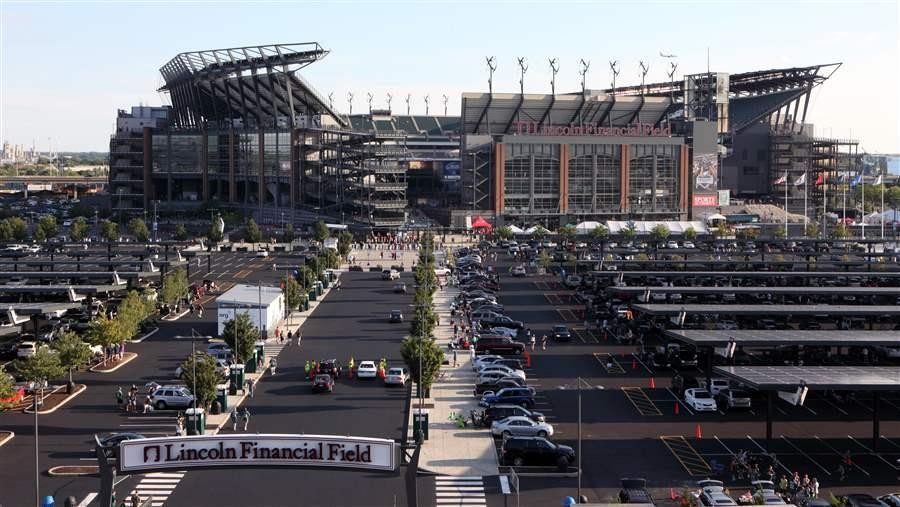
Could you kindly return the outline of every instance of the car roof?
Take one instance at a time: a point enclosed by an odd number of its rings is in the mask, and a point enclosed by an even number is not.
[[[511,422],[514,421],[522,421],[531,422],[531,419],[525,416],[515,415],[513,416],[509,416],[503,419],[503,421]]]

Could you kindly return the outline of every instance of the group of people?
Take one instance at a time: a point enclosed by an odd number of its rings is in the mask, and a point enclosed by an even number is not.
[[[808,474],[804,474],[801,479],[799,472],[794,472],[793,477],[789,479],[786,475],[783,474],[777,485],[777,492],[781,494],[787,502],[796,503],[805,503],[803,500],[818,498],[820,485],[816,477],[810,478]]]
[[[752,482],[760,480],[765,480],[773,483],[777,493],[790,503],[804,503],[803,500],[818,498],[819,490],[819,483],[816,477],[811,478],[807,473],[801,477],[800,472],[794,472],[792,476],[784,475],[776,482],[775,460],[774,455],[762,456],[751,456],[747,450],[741,450],[732,457],[729,470],[732,481],[746,479]]]
[[[113,345],[109,345],[105,347],[105,356],[107,360],[111,360],[118,361],[122,359],[124,355],[125,349],[125,344],[123,343]]]
[[[237,431],[239,423],[242,423],[242,431],[248,431],[248,429],[250,418],[250,413],[249,408],[245,407],[243,410],[236,409],[231,412],[231,419],[232,423],[233,431]]]
[[[138,409],[138,401],[137,401],[139,389],[133,383],[127,394],[123,391],[122,387],[118,387],[115,396],[116,396],[117,408],[129,412],[136,412]],[[144,402],[144,414],[152,410],[151,396],[153,394],[151,390],[146,396]]]

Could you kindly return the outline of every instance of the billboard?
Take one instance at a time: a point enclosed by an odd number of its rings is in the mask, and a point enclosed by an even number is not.
[[[718,189],[718,158],[716,153],[699,154],[695,153],[693,158],[692,171],[695,193],[715,193]]]
[[[444,181],[456,181],[460,180],[461,174],[461,163],[457,161],[451,161],[449,162],[444,162],[442,170],[443,170],[442,175]]]

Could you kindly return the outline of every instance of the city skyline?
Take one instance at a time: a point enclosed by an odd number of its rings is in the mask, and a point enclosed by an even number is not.
[[[639,33],[626,23],[604,23],[610,19],[629,19],[642,11],[642,5],[607,2],[562,2],[552,8],[569,11],[565,23],[547,23],[540,15],[550,4],[526,3],[514,10],[509,3],[434,3],[297,3],[229,4],[217,8],[216,23],[209,23],[208,4],[58,2],[39,4],[12,1],[0,4],[3,33],[0,43],[0,139],[30,147],[34,138],[38,152],[49,151],[48,138],[53,138],[53,151],[107,151],[117,109],[169,103],[168,97],[155,91],[163,84],[158,68],[180,52],[244,45],[317,41],[332,53],[299,73],[325,97],[333,91],[337,111],[348,113],[347,92],[354,92],[353,112],[367,111],[366,94],[374,94],[373,107],[384,107],[386,93],[392,93],[395,112],[406,113],[405,95],[412,94],[412,113],[425,113],[424,95],[431,95],[430,114],[443,114],[442,94],[449,96],[448,115],[458,115],[462,91],[487,91],[485,56],[495,56],[499,65],[494,78],[494,92],[519,92],[517,57],[526,57],[525,93],[550,93],[549,58],[558,58],[557,92],[574,92],[580,88],[579,59],[591,60],[587,88],[606,88],[610,85],[609,60],[620,61],[618,84],[640,84],[640,60],[650,64],[647,82],[667,81],[668,54],[677,55],[678,75],[706,71],[708,53],[710,70],[730,73],[837,62],[844,63],[830,80],[813,92],[808,120],[821,136],[859,139],[866,152],[900,153],[897,93],[891,93],[899,79],[896,2],[863,2],[849,11],[841,4],[829,2],[726,2],[679,5],[653,4],[656,16],[641,20]],[[299,32],[293,19],[319,19]],[[867,90],[885,90],[874,105]],[[71,26],[89,28],[72,37]],[[741,36],[740,27],[755,27]],[[809,22],[796,23],[801,15]]]

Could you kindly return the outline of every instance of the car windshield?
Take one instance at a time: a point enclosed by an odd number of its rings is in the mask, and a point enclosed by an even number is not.
[[[730,391],[732,397],[735,398],[748,398],[749,396],[747,392],[738,390],[734,390]]]
[[[694,398],[699,399],[707,399],[711,398],[711,395],[706,391],[695,391],[694,394]]]
[[[553,330],[555,331],[553,332],[565,332],[567,331],[567,327],[565,326],[554,326]]]
[[[317,383],[318,382],[327,382],[330,380],[330,376],[328,375],[316,375],[315,379]]]

